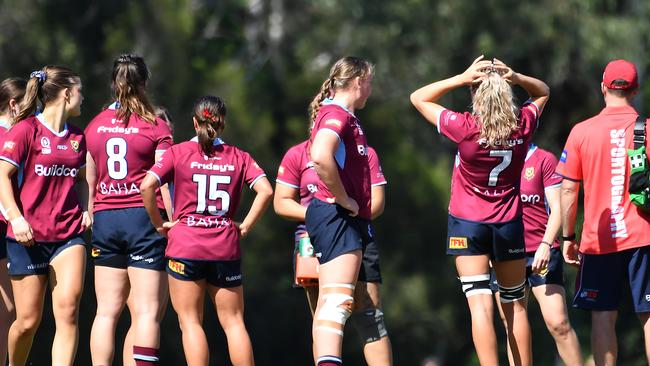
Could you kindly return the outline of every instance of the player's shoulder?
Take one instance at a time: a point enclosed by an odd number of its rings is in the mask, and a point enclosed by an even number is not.
[[[18,132],[30,130],[30,131],[37,130],[40,124],[35,115],[31,115],[13,125],[9,131],[14,132]]]

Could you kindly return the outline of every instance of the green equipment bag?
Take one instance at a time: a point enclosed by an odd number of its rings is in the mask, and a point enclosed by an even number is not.
[[[650,211],[650,178],[649,180],[650,168],[647,157],[645,144],[646,138],[646,119],[639,115],[635,123],[633,140],[634,144],[634,149],[627,149],[627,152],[631,168],[630,173],[630,179],[628,191],[630,195],[631,202],[640,208],[644,210]]]

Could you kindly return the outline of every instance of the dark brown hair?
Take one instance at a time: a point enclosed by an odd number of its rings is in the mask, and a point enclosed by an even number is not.
[[[66,67],[58,66],[45,66],[43,69],[36,71],[31,74],[26,86],[25,94],[20,104],[19,112],[13,119],[14,124],[19,121],[34,113],[37,107],[37,103],[39,100],[44,107],[57,98],[61,90],[68,89],[80,83],[80,78],[76,73]]]
[[[0,115],[8,113],[9,109],[9,103],[12,99],[19,103],[20,103],[25,94],[26,90],[26,86],[27,82],[23,78],[8,78],[4,80],[0,83]]]
[[[193,116],[196,120],[198,124],[197,135],[202,152],[208,156],[212,156],[214,152],[214,141],[220,137],[225,127],[226,107],[225,103],[220,97],[214,96],[203,96],[196,103],[193,110]]]
[[[371,63],[358,57],[349,56],[340,59],[331,67],[329,76],[323,83],[319,91],[313,99],[309,106],[309,115],[312,122],[315,120],[323,100],[331,96],[332,92],[341,89],[345,89],[351,80],[357,77],[365,78],[372,75],[374,67]]]
[[[123,54],[114,61],[112,73],[112,86],[115,98],[120,105],[116,112],[116,118],[121,119],[128,124],[131,114],[136,114],[144,120],[155,125],[155,117],[154,108],[147,96],[146,91],[146,83],[149,79],[150,75],[149,71],[142,57],[130,54]]]

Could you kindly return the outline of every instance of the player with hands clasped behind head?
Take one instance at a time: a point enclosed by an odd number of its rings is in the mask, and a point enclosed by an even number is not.
[[[78,339],[78,309],[84,281],[86,253],[81,233],[91,226],[90,216],[82,210],[75,186],[76,181],[84,177],[86,145],[82,130],[67,123],[68,118],[80,116],[82,99],[80,76],[65,67],[47,66],[30,74],[25,94],[14,120],[18,122],[5,134],[0,153],[0,201],[9,224],[7,235],[7,248],[9,267],[16,307],[16,319],[9,330],[9,364],[16,366],[25,365],[31,345],[42,316],[45,292],[49,282],[52,293],[52,304],[56,327],[56,331],[52,347],[52,365],[73,365]],[[11,180],[20,170],[22,177],[15,182]],[[33,115],[40,99],[42,111]]]
[[[241,263],[240,238],[246,236],[262,215],[272,198],[273,190],[264,173],[248,153],[226,143],[220,137],[226,125],[226,105],[220,97],[204,96],[195,104],[192,119],[197,136],[191,140],[174,146],[165,152],[162,157],[152,168],[142,182],[141,191],[144,203],[154,226],[162,234],[169,237],[166,252],[170,294],[172,304],[178,316],[182,334],[183,347],[188,365],[209,365],[209,350],[202,324],[205,290],[216,307],[217,316],[226,334],[231,362],[235,366],[250,366],[254,364],[251,344],[243,319],[244,310]],[[172,222],[164,221],[156,204],[155,189],[161,185],[174,182],[174,214]],[[241,193],[244,183],[257,193],[251,207],[241,224],[231,221],[239,205]]]
[[[473,339],[480,363],[484,365],[498,365],[497,343],[493,322],[493,304],[490,286],[489,263],[494,263],[507,330],[515,365],[532,365],[531,338],[525,303],[525,260],[522,209],[519,194],[520,175],[529,143],[538,124],[538,118],[549,97],[549,87],[540,80],[515,72],[499,60],[485,60],[481,55],[461,74],[424,86],[411,94],[411,102],[428,121],[437,127],[437,131],[459,146],[452,178],[452,188],[449,208],[447,254],[455,256],[456,269],[471,312]],[[469,85],[472,96],[472,112],[455,113],[439,104],[440,98],[452,90]],[[531,98],[519,108],[515,103],[511,85],[520,85]]]

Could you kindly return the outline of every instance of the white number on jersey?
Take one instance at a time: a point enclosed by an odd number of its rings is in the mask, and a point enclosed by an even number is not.
[[[125,140],[120,137],[114,137],[107,140],[106,145],[106,152],[108,156],[107,165],[109,177],[113,179],[120,180],[125,178],[128,173],[128,164],[125,158],[127,153],[127,145]]]
[[[512,158],[512,150],[491,150],[489,156],[500,157],[504,159],[496,166],[492,169],[489,175],[488,186],[496,186],[498,181],[498,177],[500,173],[504,170],[511,164]]]
[[[192,178],[193,182],[197,183],[197,203],[196,212],[200,214],[204,214],[207,206],[208,214],[215,216],[222,216],[229,210],[230,200],[229,192],[217,189],[219,184],[231,184],[231,176],[210,175],[202,174],[193,174]],[[216,205],[207,205],[208,200],[212,201],[221,200],[221,208],[219,211]]]

